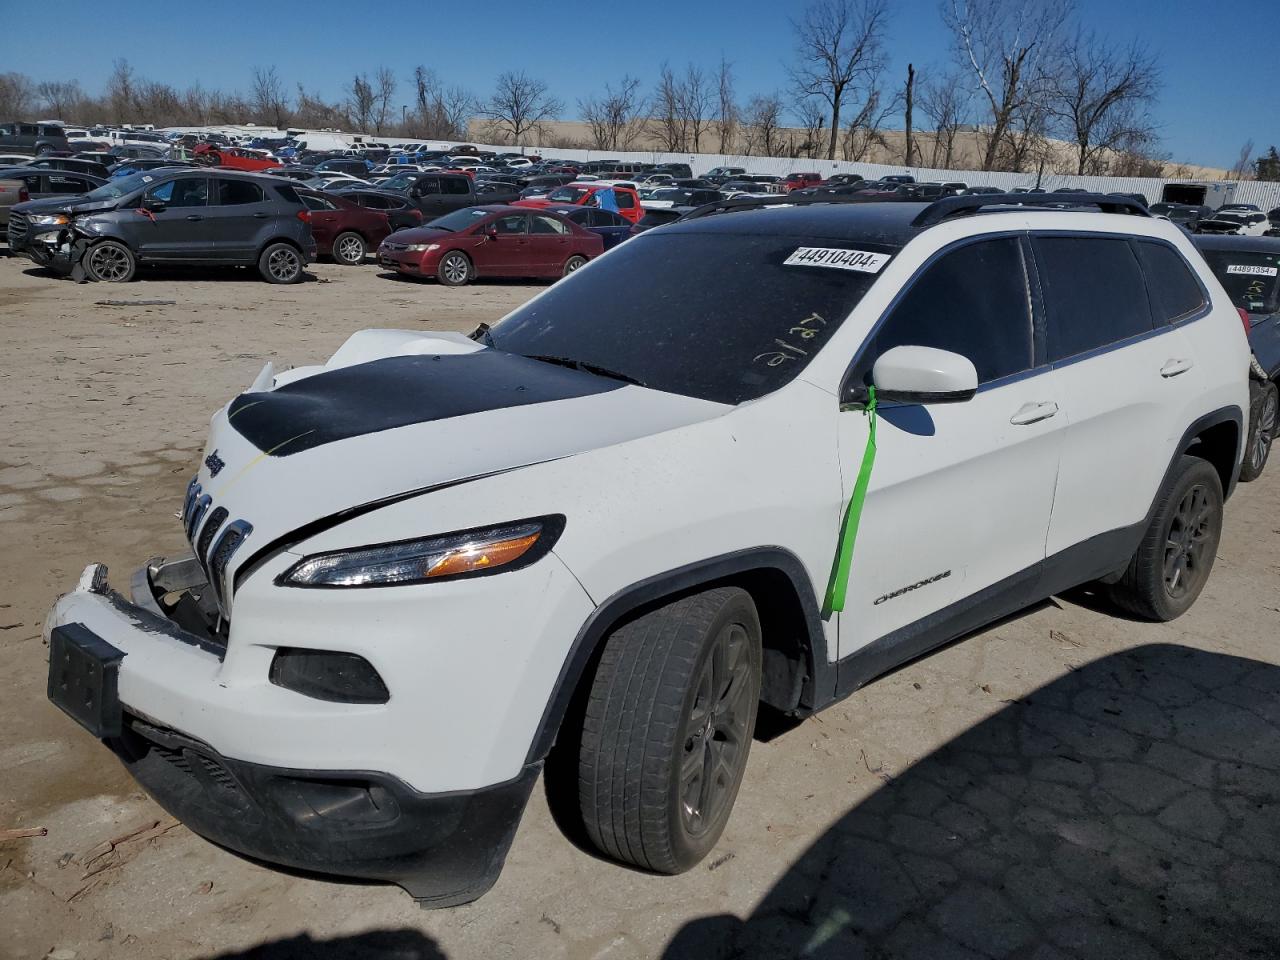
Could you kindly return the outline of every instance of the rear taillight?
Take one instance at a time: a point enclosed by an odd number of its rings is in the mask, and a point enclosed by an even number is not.
[[[1247,311],[1243,308],[1238,307],[1237,310],[1242,322],[1247,338],[1251,333],[1252,324]]]
[[[298,211],[296,215],[298,219],[306,223],[311,223],[311,211],[305,208]]]
[[[19,202],[25,202],[30,199],[30,195],[28,189],[24,187],[19,189],[18,196]]]

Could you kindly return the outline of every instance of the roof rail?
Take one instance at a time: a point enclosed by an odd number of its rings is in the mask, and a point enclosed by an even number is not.
[[[952,196],[936,200],[919,213],[910,223],[915,227],[926,227],[936,225],[951,217],[978,212],[984,208],[995,206],[1027,206],[1055,210],[1082,207],[1093,207],[1105,213],[1114,213],[1150,217],[1150,212],[1139,201],[1126,197],[1093,193],[1020,193],[1016,194],[987,194]]]
[[[743,210],[759,209],[774,206],[798,206],[822,204],[859,203],[867,202],[866,198],[850,195],[818,196],[795,196],[791,194],[779,194],[767,196],[742,196],[713,201],[698,207],[683,216],[682,220],[700,218],[706,216]]]

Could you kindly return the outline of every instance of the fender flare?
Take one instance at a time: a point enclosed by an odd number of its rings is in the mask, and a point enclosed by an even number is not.
[[[629,615],[658,602],[740,574],[761,571],[779,572],[788,578],[800,601],[806,626],[807,644],[804,664],[807,675],[801,704],[810,707],[827,702],[835,689],[835,665],[829,663],[818,600],[806,568],[793,552],[778,546],[763,546],[741,550],[688,564],[641,580],[614,593],[592,612],[577,633],[563,663],[526,756],[526,764],[543,760],[554,744],[573,697],[591,661],[615,624]]]

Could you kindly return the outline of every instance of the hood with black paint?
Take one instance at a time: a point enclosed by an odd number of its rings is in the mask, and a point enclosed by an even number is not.
[[[215,414],[196,483],[211,499],[209,512],[225,507],[228,519],[252,524],[252,544],[239,551],[235,563],[303,527],[352,510],[427,493],[433,488],[564,458],[713,418],[733,408],[713,402],[667,393],[485,347],[459,334],[422,335],[408,331],[370,330],[355,334],[324,366],[300,368],[274,376],[269,366],[251,388]]]

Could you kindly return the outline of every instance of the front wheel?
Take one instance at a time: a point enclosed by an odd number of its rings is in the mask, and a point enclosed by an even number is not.
[[[344,232],[334,239],[332,250],[333,259],[338,263],[344,265],[358,265],[363,263],[367,254],[367,247],[364,240],[357,232]]]
[[[1251,383],[1251,399],[1249,429],[1244,460],[1239,477],[1241,482],[1250,482],[1258,478],[1265,468],[1277,429],[1280,406],[1280,392],[1274,382]]]
[[[466,284],[472,279],[472,266],[468,257],[464,254],[455,251],[447,254],[441,259],[437,272],[438,279],[444,285],[458,287]]]
[[[693,867],[714,847],[727,823],[746,767],[760,694],[761,628],[755,605],[748,592],[736,587],[722,587],[685,597],[649,612],[616,629],[606,641],[586,705],[579,756],[579,806],[588,836],[598,849],[616,859],[662,873],[678,873]]]
[[[579,269],[587,263],[587,258],[580,255],[573,255],[566,262],[563,269],[563,276],[567,276]]]
[[[264,250],[259,259],[258,268],[263,279],[270,283],[281,284],[290,284],[299,282],[302,278],[303,270],[303,259],[297,249],[286,243],[273,243]]]
[[[124,283],[132,280],[136,271],[136,259],[131,250],[123,243],[113,240],[106,240],[98,243],[89,249],[84,261],[85,271],[91,279],[102,282]]]
[[[1207,461],[1183,454],[1160,494],[1154,513],[1141,542],[1120,580],[1110,588],[1111,597],[1122,608],[1144,619],[1162,622],[1180,617],[1196,600],[1207,581],[1213,565],[1222,530],[1223,514],[1223,489],[1218,473]]]

